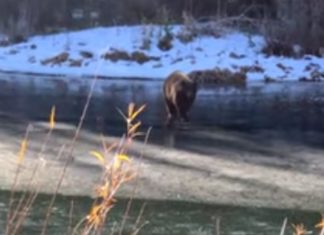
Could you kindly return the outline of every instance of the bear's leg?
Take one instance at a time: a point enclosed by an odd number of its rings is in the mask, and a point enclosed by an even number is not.
[[[185,122],[189,122],[189,118],[187,114],[187,109],[183,108],[180,110],[180,113],[181,121]]]
[[[176,117],[177,113],[177,112],[176,108],[170,100],[166,99],[166,103],[167,115],[166,126],[169,127],[172,125]]]
[[[165,123],[165,126],[169,128],[170,127],[173,125],[175,119],[174,116],[173,116],[169,114],[168,113],[167,119]]]
[[[183,93],[179,93],[177,96],[177,101],[176,99],[177,107],[177,112],[178,116],[182,122],[189,122],[189,119],[187,114],[189,109],[190,109],[191,104],[189,99]]]

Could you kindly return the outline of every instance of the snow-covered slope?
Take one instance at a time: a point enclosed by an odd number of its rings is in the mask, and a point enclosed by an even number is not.
[[[73,32],[44,36],[37,36],[30,38],[27,42],[0,48],[0,70],[38,73],[43,74],[56,74],[72,76],[92,76],[97,75],[111,77],[137,77],[163,79],[174,70],[180,70],[186,72],[199,69],[225,68],[236,70],[243,66],[256,66],[262,70],[248,73],[248,80],[262,80],[268,77],[278,80],[297,80],[303,77],[308,78],[314,70],[324,72],[324,58],[311,57],[296,59],[272,56],[268,58],[260,52],[265,40],[260,35],[249,36],[240,32],[233,32],[226,34],[219,38],[209,37],[199,37],[188,43],[184,43],[176,38],[172,41],[173,47],[168,51],[162,51],[157,47],[159,36],[163,30],[158,26],[145,27],[141,26],[121,27],[97,28]],[[101,58],[102,54],[112,50],[120,50],[128,52],[141,51],[147,55],[159,58],[142,64],[133,61],[126,61],[120,60],[115,62]],[[44,64],[40,62],[64,52],[69,52],[69,59],[80,60],[81,67],[71,67],[68,61],[58,65]],[[150,48],[141,50],[145,38],[151,40]],[[80,55],[81,50],[93,54],[93,58],[85,58]],[[175,26],[171,29],[175,34],[181,30],[181,26]]]

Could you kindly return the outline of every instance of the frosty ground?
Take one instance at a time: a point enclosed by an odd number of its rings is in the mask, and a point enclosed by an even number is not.
[[[302,145],[296,146],[262,134],[252,137],[256,140],[261,140],[257,144],[258,152],[239,151],[235,149],[217,150],[209,156],[204,154],[192,153],[150,144],[146,146],[136,141],[131,148],[131,156],[135,157],[136,167],[139,171],[138,178],[134,181],[125,185],[119,193],[119,196],[127,198],[133,196],[135,187],[135,197],[144,199],[169,200],[175,200],[204,203],[270,207],[318,210],[323,210],[323,190],[324,182],[321,176],[323,169],[323,151],[319,149],[312,149]],[[75,131],[74,127],[59,124],[46,149],[46,153],[40,161],[37,157],[47,130],[46,125],[39,123],[33,123],[29,150],[18,181],[17,189],[33,188],[44,193],[53,193],[60,175],[65,161],[64,157],[58,157],[62,145],[69,143]],[[83,195],[92,196],[95,188],[100,178],[101,168],[96,159],[89,156],[89,152],[100,147],[100,141],[98,136],[83,130],[74,150],[75,160],[68,169],[59,192],[65,195]],[[0,180],[1,189],[10,189],[13,182],[16,169],[16,153],[18,144],[17,133],[23,135],[26,123],[11,120],[10,124],[2,118],[1,127],[1,153],[0,162],[3,168]],[[208,136],[215,141],[220,139],[256,148],[256,142],[249,137],[235,132],[214,131],[208,130],[192,130],[192,135]],[[29,179],[33,173],[34,165],[39,160],[41,164],[36,179],[32,184]],[[108,144],[117,140],[112,137],[106,137]],[[267,144],[262,144],[264,139],[267,139]],[[144,158],[138,157],[144,152]],[[272,155],[270,161],[268,154]]]
[[[205,36],[197,37],[187,43],[183,42],[176,36],[172,41],[172,49],[165,51],[159,49],[157,45],[165,30],[162,26],[146,26],[134,26],[102,27],[43,36],[42,35],[31,37],[26,42],[0,48],[0,71],[59,75],[92,77],[97,75],[106,77],[162,79],[175,70],[186,72],[199,69],[210,69],[217,68],[235,71],[245,66],[251,67],[256,66],[261,69],[257,71],[251,71],[247,73],[248,81],[270,79],[279,81],[286,80],[311,80],[313,72],[324,73],[324,59],[309,55],[298,58],[289,58],[263,55],[261,52],[266,40],[261,36],[230,30],[224,31],[220,37]],[[141,52],[154,59],[141,63],[130,60],[112,60],[103,58],[103,54],[114,51],[122,51],[128,53]],[[65,62],[54,64],[43,64],[44,61],[65,52],[69,54]],[[180,35],[184,30],[182,26],[175,25],[169,28],[173,35]]]

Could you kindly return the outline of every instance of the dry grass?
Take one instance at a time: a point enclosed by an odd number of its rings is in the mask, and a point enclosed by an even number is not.
[[[128,108],[128,112],[124,114],[120,111],[126,122],[127,128],[125,135],[118,142],[108,145],[102,137],[102,151],[93,150],[89,154],[97,159],[102,168],[102,177],[95,189],[95,198],[92,206],[88,214],[78,223],[74,227],[71,221],[67,229],[69,234],[100,234],[104,231],[106,222],[107,216],[114,206],[116,201],[115,197],[120,188],[124,184],[136,178],[137,172],[132,159],[128,154],[128,148],[132,143],[133,139],[140,135],[146,134],[138,131],[142,123],[136,120],[140,113],[145,109],[145,104],[137,109],[134,103],[130,103]],[[50,114],[49,121],[49,130],[38,154],[38,159],[36,164],[32,170],[32,174],[29,185],[33,190],[23,192],[21,197],[16,197],[16,186],[20,179],[20,173],[25,161],[25,157],[28,151],[29,143],[30,128],[27,128],[25,136],[21,142],[20,150],[17,155],[17,168],[13,185],[11,191],[5,234],[8,235],[20,234],[23,228],[23,225],[32,211],[34,203],[39,193],[41,185],[38,176],[38,172],[46,166],[46,148],[53,132],[55,128],[55,107],[53,107]],[[48,234],[47,228],[51,218],[51,215],[58,192],[66,173],[66,169],[71,162],[71,152],[68,152],[66,162],[58,179],[56,189],[48,206],[42,229],[41,234]],[[133,230],[130,234],[137,235],[141,227],[145,225],[141,220],[144,208],[140,213]],[[130,204],[126,211],[120,231],[122,233],[130,208]],[[74,205],[72,204],[69,217],[72,218]],[[59,155],[62,155],[64,151],[60,151]]]
[[[21,143],[20,149],[18,153],[17,164],[17,168],[13,185],[11,189],[11,194],[9,203],[9,207],[7,217],[6,230],[6,234],[19,234],[19,233],[24,222],[28,216],[37,197],[41,186],[37,177],[38,171],[45,166],[43,155],[45,151],[53,130],[55,126],[55,107],[52,108],[49,120],[49,130],[43,143],[40,151],[37,156],[38,160],[32,170],[32,175],[29,182],[28,187],[34,188],[34,190],[24,192],[17,202],[15,198],[15,192],[17,184],[20,178],[21,169],[23,165],[28,148],[28,139],[30,131],[30,127],[28,127],[24,138]]]
[[[110,145],[102,141],[103,152],[93,151],[90,154],[96,158],[100,163],[103,169],[103,175],[100,183],[95,190],[96,198],[89,213],[74,230],[73,234],[75,234],[77,230],[81,230],[79,234],[91,234],[95,232],[100,234],[103,231],[107,215],[113,207],[115,203],[115,196],[121,186],[136,177],[136,173],[134,169],[132,160],[127,153],[129,145],[135,137],[142,134],[138,130],[141,124],[141,121],[134,122],[137,116],[144,110],[145,106],[135,109],[135,106],[132,102],[129,106],[127,115],[122,114],[127,124],[127,131],[125,136],[121,139],[120,143],[114,143]],[[110,152],[113,152],[113,157],[109,159]],[[138,234],[137,229],[130,234]]]
[[[154,56],[150,56],[140,51],[135,51],[131,53],[126,52],[126,51],[116,49],[112,49],[114,50],[107,52],[102,55],[102,58],[112,61],[112,62],[116,62],[120,60],[129,61],[134,61],[138,63],[139,64],[143,64],[149,61],[158,61],[161,59],[158,57]]]
[[[152,45],[152,39],[154,36],[154,27],[152,25],[143,23],[142,34],[142,43],[140,47],[141,50],[150,50]]]
[[[258,20],[253,19],[245,16],[244,13],[236,16],[222,17],[223,18],[215,17],[209,17],[206,22],[200,22],[191,15],[185,12],[182,14],[183,20],[183,26],[181,31],[177,34],[177,38],[184,43],[191,42],[195,37],[210,36],[218,38],[234,30],[248,29],[248,31],[255,31],[259,26]]]
[[[324,219],[323,214],[321,220],[318,224],[317,223],[314,227],[316,231],[311,231],[308,229],[306,227],[303,223],[295,224],[291,224],[292,231],[292,235],[300,235],[313,234],[324,235]],[[286,232],[287,228],[287,224],[288,222],[287,218],[285,218],[282,226],[280,231],[280,235],[284,235],[289,233]]]

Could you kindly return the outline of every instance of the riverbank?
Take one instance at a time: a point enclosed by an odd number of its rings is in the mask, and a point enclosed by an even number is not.
[[[207,87],[200,90],[195,103],[190,114],[192,123],[186,130],[167,131],[161,128],[165,115],[161,91],[162,82],[106,80],[97,80],[97,82],[83,128],[74,150],[75,161],[71,164],[60,190],[61,194],[91,196],[101,174],[99,162],[89,154],[90,150],[101,150],[101,133],[105,134],[109,143],[118,140],[126,126],[116,108],[126,111],[128,103],[132,101],[138,104],[147,104],[146,110],[140,117],[144,127],[154,126],[147,146],[140,141],[135,141],[130,150],[130,154],[136,164],[141,164],[137,181],[126,185],[119,193],[119,197],[128,198],[133,192],[134,183],[139,182],[135,198],[195,202],[210,204],[224,204],[262,207],[322,210],[324,183],[322,175],[324,168],[322,144],[324,140],[323,131],[323,84],[293,82],[264,84],[262,83],[250,84],[242,90],[230,90],[219,88]],[[10,190],[16,171],[17,153],[28,124],[32,124],[29,137],[29,146],[17,188],[22,189],[33,187],[29,184],[34,163],[41,162],[40,172],[37,176],[37,184],[42,193],[53,193],[65,158],[58,155],[63,145],[69,147],[88,94],[92,81],[81,79],[61,79],[16,75],[11,75],[0,79],[0,163],[2,167],[0,174],[0,187],[4,190]],[[37,156],[48,130],[48,118],[52,105],[56,106],[56,114],[57,125],[40,161]],[[143,158],[139,157],[143,151]]]
[[[125,185],[119,193],[120,197],[127,198],[133,195],[134,185],[138,186],[134,198],[195,202],[213,204],[221,204],[262,207],[316,210],[324,210],[324,181],[321,173],[324,169],[323,150],[309,147],[305,145],[295,145],[287,140],[277,139],[275,133],[261,133],[249,135],[231,131],[222,131],[221,129],[205,130],[191,130],[190,135],[207,138],[211,141],[225,141],[234,145],[240,145],[242,148],[223,148],[209,149],[209,154],[204,154],[200,147],[206,151],[206,147],[194,144],[196,151],[187,151],[148,143],[146,147],[142,142],[135,142],[131,148],[131,155],[139,169],[138,178],[132,183]],[[26,158],[18,180],[17,189],[38,189],[43,193],[53,193],[65,161],[63,157],[57,157],[62,145],[70,142],[75,130],[74,126],[64,125],[59,125],[48,144],[45,153],[40,160],[36,157],[47,132],[46,124],[34,123],[30,135],[30,143]],[[100,148],[100,140],[99,135],[83,130],[75,146],[74,154],[75,160],[70,166],[65,176],[59,193],[65,195],[73,195],[92,196],[94,188],[98,182],[101,173],[101,169],[96,159],[90,156],[89,151]],[[10,190],[16,171],[16,154],[18,150],[20,138],[23,134],[27,124],[19,121],[5,122],[3,117],[0,126],[1,155],[0,159],[2,168],[0,180],[1,189]],[[33,171],[33,164],[41,163],[40,171],[36,176],[36,185],[30,185],[30,178]],[[116,141],[116,137],[106,137],[109,143]],[[139,157],[143,150],[143,158]]]
[[[261,52],[266,40],[261,35],[253,35],[232,30],[225,30],[218,37],[206,36],[194,37],[184,41],[184,37],[186,32],[183,26],[171,25],[167,28],[154,25],[145,26],[124,26],[104,28],[105,27],[95,28],[79,31],[62,33],[44,36],[40,35],[30,38],[26,42],[0,48],[0,71],[76,77],[87,77],[100,76],[108,78],[114,77],[152,79],[162,79],[175,70],[187,72],[200,69],[228,69],[232,71],[243,70],[247,72],[248,81],[257,81],[316,80],[323,80],[324,75],[324,59],[313,56],[306,56],[298,58],[291,58],[272,56],[267,56]],[[168,33],[174,36],[169,41],[165,40]]]

